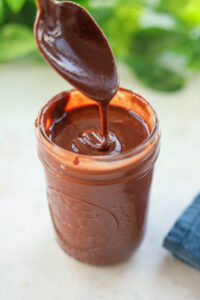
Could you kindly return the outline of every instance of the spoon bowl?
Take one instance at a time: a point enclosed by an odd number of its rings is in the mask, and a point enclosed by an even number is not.
[[[76,3],[67,1],[61,2],[50,0],[37,0],[38,12],[34,28],[34,33],[40,52],[47,61],[62,77],[87,96],[99,102],[112,100],[117,91],[119,86],[117,68],[113,54],[108,42],[102,31],[87,11]]]

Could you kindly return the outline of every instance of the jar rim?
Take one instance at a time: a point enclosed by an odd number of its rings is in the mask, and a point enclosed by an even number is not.
[[[151,105],[146,99],[130,90],[120,87],[118,92],[122,92],[130,93],[136,98],[146,104],[147,107],[151,110],[153,118],[153,127],[149,135],[144,141],[134,148],[122,153],[111,155],[101,155],[97,156],[93,155],[92,156],[84,154],[75,153],[71,151],[65,149],[57,145],[52,141],[50,140],[48,136],[45,132],[42,122],[42,116],[46,109],[51,105],[56,102],[57,97],[71,93],[78,90],[72,89],[67,92],[65,91],[58,94],[48,101],[42,108],[39,112],[38,117],[36,120],[36,134],[38,142],[44,146],[47,151],[64,160],[64,163],[70,163],[70,166],[76,168],[81,168],[81,166],[73,164],[74,159],[78,159],[82,164],[82,169],[105,169],[105,166],[113,168],[119,162],[123,163],[125,165],[135,161],[136,162],[146,157],[152,148],[158,143],[160,136],[160,131],[159,122],[157,114],[154,109]],[[99,166],[102,162],[103,164],[102,168]],[[93,163],[92,164],[91,168],[89,168],[89,164]]]

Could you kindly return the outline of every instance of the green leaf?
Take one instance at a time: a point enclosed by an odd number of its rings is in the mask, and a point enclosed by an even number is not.
[[[148,27],[150,28],[141,29],[136,33],[132,40],[131,47],[131,52],[136,54],[139,55],[157,56],[159,53],[168,51],[174,48],[183,43],[183,42],[187,37],[183,32],[179,32],[175,30],[172,29],[170,30],[157,27]]]
[[[166,56],[170,56],[174,57],[176,56],[179,61],[179,67],[183,70],[190,67],[194,69],[199,69],[200,61],[200,47],[199,38],[192,35],[183,31],[178,31],[175,29],[166,29],[150,27],[138,31],[133,38],[131,46],[131,53],[133,57],[137,57],[141,62],[144,60],[162,62],[162,58]],[[173,64],[174,62],[168,62]],[[175,68],[178,66],[174,66]]]
[[[195,71],[199,71],[200,69],[200,36],[198,37],[194,37],[192,40],[193,43],[191,43],[190,48],[188,50],[188,57],[187,66]]]
[[[80,5],[86,8],[87,10],[89,7],[89,1],[87,0],[76,0],[78,1],[75,0],[75,2],[76,2]]]
[[[0,31],[0,61],[7,61],[15,59],[29,54],[33,52],[36,48],[35,42],[33,36],[32,30],[26,26],[13,23],[12,24],[8,24],[3,27]]]
[[[126,62],[129,67],[143,84],[153,89],[164,92],[174,92],[180,90],[185,84],[185,78],[180,74],[172,70],[171,70],[167,67],[156,62],[151,62],[143,60],[144,61],[138,61],[136,60],[132,57],[127,57]]]
[[[7,14],[6,23],[14,23],[23,24],[31,28],[33,28],[33,24],[35,19],[36,13],[36,2],[33,0],[26,0],[26,1],[22,9],[17,13],[13,13],[7,6]]]
[[[163,11],[165,11],[170,12],[175,14],[176,13],[178,14],[181,9],[187,5],[189,1],[194,1],[192,0],[160,0],[158,3],[158,8],[162,10]]]
[[[26,1],[27,0],[5,0],[5,1],[9,6],[14,13],[18,13],[22,8]]]
[[[0,25],[3,21],[4,19],[4,5],[3,0],[0,0]]]
[[[98,8],[94,16],[104,32],[108,39],[111,45],[113,51],[117,58],[121,58],[125,56],[127,52],[130,47],[131,39],[132,41],[133,32],[138,28],[139,24],[139,19],[141,14],[142,8],[140,5],[132,3],[132,5],[128,4],[113,6],[100,9]],[[105,12],[102,10],[105,9]]]
[[[113,7],[111,6],[101,7],[101,6],[97,8],[92,7],[94,8],[91,9],[91,13],[93,17],[100,26],[102,26],[104,23],[105,22],[109,21],[110,18],[112,18],[114,11]]]
[[[200,1],[198,0],[189,0],[187,4],[179,13],[179,17],[184,21],[192,26],[200,25]]]
[[[181,20],[188,24],[190,27],[195,26],[200,24],[200,1],[198,0],[160,0],[157,8],[162,11],[170,13],[174,16],[176,16]]]

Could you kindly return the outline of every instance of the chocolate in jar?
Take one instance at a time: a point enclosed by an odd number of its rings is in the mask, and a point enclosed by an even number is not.
[[[44,106],[40,112],[36,124],[36,131],[38,142],[38,153],[45,170],[47,186],[47,192],[50,210],[58,241],[63,249],[72,256],[82,261],[93,264],[109,264],[118,262],[127,258],[131,255],[141,242],[145,227],[149,195],[153,172],[153,168],[159,152],[159,126],[156,114],[148,102],[138,95],[128,90],[119,89],[119,81],[117,67],[115,59],[106,37],[89,13],[78,4],[68,1],[61,2],[50,0],[37,0],[38,11],[34,29],[34,33],[39,50],[48,63],[67,81],[71,84],[76,90],[66,91],[57,95]]]
[[[38,140],[38,153],[45,169],[49,206],[58,241],[62,248],[72,256],[84,262],[94,264],[112,264],[129,258],[141,242],[145,228],[149,197],[154,165],[159,152],[160,142],[158,119],[154,111],[148,102],[138,95],[128,90],[120,89],[110,104],[109,115],[114,124],[112,128],[117,137],[121,121],[118,117],[121,111],[124,118],[123,123],[129,122],[129,138],[134,137],[136,141],[130,141],[130,149],[118,153],[102,155],[88,155],[68,150],[69,145],[68,136],[63,135],[68,142],[62,141],[62,134],[58,140],[60,132],[59,123],[68,127],[70,123],[63,122],[69,112],[71,122],[73,113],[78,113],[94,106],[94,101],[85,96],[77,90],[61,93],[48,102],[39,113],[36,131]],[[130,121],[125,112],[132,116],[137,116],[138,136],[134,127],[130,128]],[[133,148],[131,143],[136,143],[143,135],[143,140]],[[85,118],[89,118],[90,114],[86,114]],[[94,109],[91,117],[94,118]],[[59,145],[55,144],[59,139]],[[135,125],[135,118],[132,125]],[[73,123],[73,127],[78,125]],[[77,122],[81,122],[81,118]]]

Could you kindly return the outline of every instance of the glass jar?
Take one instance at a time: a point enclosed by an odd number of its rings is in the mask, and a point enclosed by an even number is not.
[[[54,144],[48,137],[48,131],[53,119],[59,119],[65,111],[95,103],[77,90],[60,93],[52,99],[42,108],[36,121],[36,133],[38,141],[38,153],[45,170],[49,205],[52,219],[59,243],[64,250],[72,256],[83,262],[94,264],[112,264],[127,259],[139,245],[143,237],[145,227],[149,196],[152,179],[154,164],[159,154],[160,142],[160,133],[157,115],[149,103],[140,96],[128,90],[120,88],[110,105],[120,106],[132,111],[139,115],[148,125],[150,134],[144,142],[130,151],[121,154],[110,156],[96,156],[80,155],[63,149]],[[59,109],[55,115],[55,108],[59,103]]]

